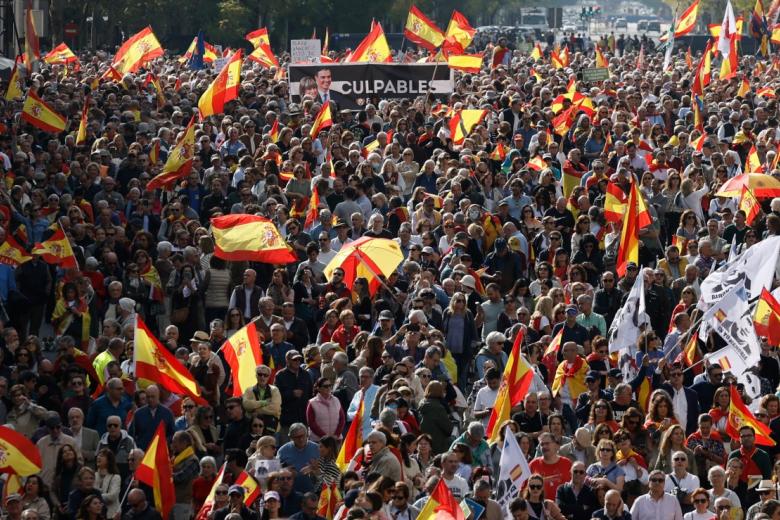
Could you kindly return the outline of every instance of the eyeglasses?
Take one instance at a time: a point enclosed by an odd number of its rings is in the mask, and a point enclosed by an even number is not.
[[[266,378],[270,377],[269,374],[265,373],[258,373],[256,374],[258,378]]]
[[[662,483],[666,480],[663,478],[652,478],[651,477],[650,482],[655,483]]]
[[[541,485],[529,485],[529,488],[532,490],[541,490],[543,486]]]
[[[677,457],[672,459],[674,460],[672,461],[677,462],[687,462],[687,459],[682,457]]]
[[[695,498],[694,503],[699,504],[705,504],[709,501],[706,499],[696,499]]]
[[[223,496],[228,494],[228,492],[226,491],[220,491],[218,490],[214,493],[217,495]]]
[[[600,452],[611,452],[615,451],[611,448],[604,447],[599,449]]]
[[[585,470],[572,470],[572,473],[575,474],[584,474],[586,473]]]
[[[722,506],[718,506],[717,508],[717,511],[729,511],[731,508],[731,506],[727,506],[726,505]]]

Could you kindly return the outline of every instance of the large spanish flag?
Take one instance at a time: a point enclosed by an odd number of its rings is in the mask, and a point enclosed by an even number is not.
[[[268,67],[274,66],[278,67],[279,63],[270,46],[264,42],[260,42],[258,46],[246,57],[250,60],[254,61]]]
[[[450,54],[447,58],[447,62],[450,69],[476,74],[480,72],[484,55],[482,52],[477,54],[468,54],[456,55]]]
[[[163,55],[164,51],[150,26],[147,27],[135,34],[122,45],[115,55],[112,67],[122,74],[137,71],[145,62]]]
[[[322,484],[321,491],[318,503],[317,515],[328,520],[333,520],[336,513],[342,500],[342,498],[338,488],[338,484],[335,482],[329,485],[325,483]]]
[[[220,469],[208,495],[204,501],[202,506],[195,516],[195,520],[207,520],[213,508],[217,489],[223,483],[225,468],[227,463],[224,463]]]
[[[363,40],[347,58],[344,62],[392,62],[392,57],[391,52],[384,32],[379,22],[374,22],[369,33]]]
[[[180,140],[169,154],[166,162],[161,172],[147,183],[146,190],[152,191],[158,188],[163,188],[168,186],[179,178],[186,177],[191,172],[195,150],[195,142],[194,115],[190,121],[184,134]]]
[[[625,276],[627,265],[630,262],[639,263],[639,238],[638,234],[639,230],[638,222],[637,199],[638,191],[635,187],[635,181],[631,181],[632,186],[628,197],[627,208],[621,229],[621,233],[617,259],[617,271],[620,277]]]
[[[78,58],[67,45],[63,42],[49,52],[49,53],[44,56],[43,61],[49,64],[65,64],[77,62]]]
[[[746,222],[750,227],[760,212],[761,208],[760,203],[753,193],[747,186],[743,186],[739,203],[739,209],[745,212],[746,216]]]
[[[242,486],[246,491],[244,498],[245,505],[249,507],[253,505],[260,495],[262,490],[258,482],[244,470],[235,479],[234,484]]]
[[[25,11],[25,32],[24,55],[24,61],[29,75],[32,71],[33,63],[41,57],[39,40],[32,13],[32,0],[27,0]]]
[[[192,398],[196,403],[207,405],[206,401],[201,396],[199,386],[192,375],[155,337],[141,319],[137,316],[134,339],[135,343],[134,356],[135,371],[139,384],[145,387],[151,384],[158,384],[173,393]]]
[[[516,337],[512,349],[503,373],[501,382],[495,402],[488,423],[486,431],[489,443],[496,442],[499,438],[501,424],[511,416],[511,408],[519,403],[527,392],[533,379],[534,372],[522,356],[520,349],[524,336],[521,328]]]
[[[432,52],[442,45],[444,38],[444,34],[440,28],[417,8],[416,6],[412,5],[408,14],[404,30],[404,36],[414,43],[427,49]]]
[[[476,32],[464,15],[457,10],[453,10],[445,35],[446,44],[444,44],[448,49],[449,52],[457,52],[459,47],[461,54],[469,46]]]
[[[232,261],[250,261],[274,264],[286,264],[297,261],[297,257],[281,235],[272,221],[264,217],[244,214],[230,214],[211,219],[211,228],[215,243],[215,256]]]
[[[455,116],[450,119],[449,126],[453,143],[457,145],[462,144],[465,139],[482,120],[486,116],[488,111],[483,109],[464,109],[455,114]]]
[[[151,487],[153,491],[155,509],[159,511],[163,518],[169,518],[170,513],[176,501],[172,465],[167,444],[165,430],[165,423],[161,421],[158,426],[154,436],[140,464],[135,472],[135,479]]]
[[[363,443],[363,417],[365,412],[364,407],[364,400],[362,397],[356,413],[345,436],[336,459],[336,463],[342,472],[346,471],[351,461],[358,449],[362,447]]]
[[[260,28],[245,35],[245,39],[251,42],[254,47],[257,47],[261,42],[270,45],[270,41],[268,32],[267,28]]]
[[[759,336],[763,336],[767,337],[770,345],[780,345],[780,302],[765,288],[763,288],[759,299],[757,303],[753,319],[756,332]]]
[[[242,395],[245,390],[256,384],[256,368],[262,364],[262,356],[256,327],[254,323],[250,322],[235,333],[223,344],[222,349],[225,361],[230,365],[233,384],[233,396],[238,397]]]
[[[20,476],[24,477],[36,474],[40,472],[42,468],[42,464],[41,455],[37,447],[27,438],[22,434],[10,428],[4,426],[0,426],[0,452],[3,456],[0,459],[0,472],[15,473]]]
[[[82,110],[81,119],[80,118],[75,144],[78,146],[85,144],[87,140],[87,132],[88,116],[90,96],[86,96]]]
[[[60,265],[63,268],[79,268],[72,247],[65,233],[57,219],[45,232],[42,237],[42,242],[36,243],[31,252],[38,255],[46,262],[50,264]]]
[[[735,385],[730,385],[730,397],[729,412],[726,427],[726,433],[733,438],[739,438],[739,429],[744,426],[751,426],[755,432],[755,443],[759,445],[768,446],[775,446],[776,442],[771,437],[771,432],[768,426],[757,419],[744,403]]]
[[[320,131],[326,128],[331,127],[333,123],[330,106],[330,103],[324,103],[321,108],[312,124],[309,135],[312,139],[316,139]]]
[[[695,28],[699,9],[699,0],[695,0],[681,15],[677,21],[675,28],[674,35],[675,38],[679,38],[691,32]]]
[[[46,103],[31,89],[27,92],[27,97],[23,106],[21,117],[23,120],[46,132],[53,133],[58,133],[64,131],[67,125],[67,119],[55,111],[51,106]]]
[[[214,114],[222,113],[227,102],[238,97],[238,93],[240,81],[243,50],[239,49],[224,66],[215,79],[199,99],[198,105],[201,119]]]
[[[0,246],[0,263],[16,267],[32,259],[32,257],[15,239],[12,234],[7,233],[4,242]]]
[[[447,485],[445,479],[442,478],[431,493],[425,505],[418,515],[416,520],[465,520],[465,516],[458,502]]]

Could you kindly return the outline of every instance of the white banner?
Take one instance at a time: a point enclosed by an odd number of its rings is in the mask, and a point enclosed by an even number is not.
[[[766,239],[750,247],[736,258],[709,275],[701,284],[701,296],[698,307],[704,311],[724,298],[730,290],[742,284],[747,292],[748,301],[752,301],[760,296],[762,288],[769,289],[776,271],[780,246],[780,235]]]
[[[649,324],[649,318],[645,311],[644,280],[641,270],[637,276],[635,281],[624,305],[617,313],[608,332],[609,346],[610,353],[626,350],[632,360],[636,353],[636,342],[640,332],[640,325]]]
[[[504,508],[516,497],[518,496],[524,482],[530,477],[531,473],[527,460],[520,449],[517,440],[508,425],[505,430],[505,436],[499,464],[499,474],[496,491],[497,502]]]

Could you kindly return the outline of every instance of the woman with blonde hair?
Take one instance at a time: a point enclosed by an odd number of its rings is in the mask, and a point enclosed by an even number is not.
[[[531,328],[537,331],[542,335],[549,335],[551,331],[551,324],[553,320],[553,301],[551,297],[547,296],[542,296],[537,299],[534,311],[530,318],[530,324]]]
[[[673,465],[672,456],[674,452],[680,451],[685,452],[688,462],[688,472],[697,475],[695,458],[693,452],[685,446],[686,437],[683,428],[678,424],[673,424],[664,433],[660,442],[655,460],[650,465],[650,471],[655,470],[661,470],[667,473],[673,473]]]
[[[586,472],[590,480],[591,487],[598,487],[608,490],[612,489],[622,492],[625,481],[625,472],[616,460],[617,450],[615,444],[612,440],[603,439],[598,442],[596,449],[596,454],[598,458],[598,462],[592,464],[588,467]]]

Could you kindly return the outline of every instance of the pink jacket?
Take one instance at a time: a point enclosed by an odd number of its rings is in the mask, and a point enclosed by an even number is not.
[[[306,418],[311,433],[310,440],[316,442],[321,438],[328,435],[332,435],[340,440],[345,423],[345,414],[339,400],[332,396],[328,398],[324,398],[321,394],[318,394],[309,401],[306,412]]]

